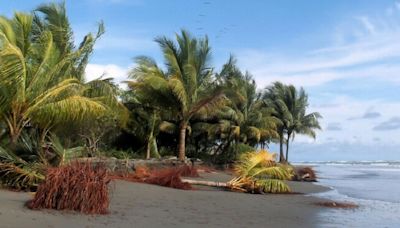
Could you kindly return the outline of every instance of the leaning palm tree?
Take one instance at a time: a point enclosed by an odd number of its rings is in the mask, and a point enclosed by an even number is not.
[[[146,150],[145,158],[149,159],[153,157],[159,158],[160,156],[158,152],[157,140],[156,139],[162,122],[160,114],[160,110],[156,108],[151,106],[147,106],[143,104],[138,100],[133,91],[126,91],[124,96],[123,101],[126,106],[130,111],[130,117],[128,122],[128,126],[126,130],[129,129],[129,132],[139,138],[145,145],[145,152]],[[128,96],[125,95],[128,94]]]
[[[139,57],[136,59],[137,67],[130,72],[130,77],[135,80],[127,84],[140,95],[143,102],[153,106],[162,107],[169,112],[176,113],[179,131],[178,150],[179,160],[185,160],[185,149],[186,133],[191,119],[196,113],[203,112],[208,112],[218,107],[220,107],[224,100],[224,96],[221,90],[215,88],[212,82],[212,69],[209,64],[210,56],[210,49],[207,38],[201,39],[193,38],[187,31],[182,30],[180,35],[176,34],[176,43],[172,40],[165,37],[160,37],[155,40],[160,46],[164,56],[166,67],[165,71],[157,65],[155,61],[147,57]]]
[[[255,151],[244,153],[239,160],[235,167],[236,177],[226,183],[222,182],[205,181],[184,179],[182,181],[186,183],[219,187],[223,187],[235,191],[253,193],[285,193],[291,191],[288,185],[282,180],[290,180],[292,176],[291,172],[283,167],[275,163],[276,155],[265,150],[262,150],[257,152]]]
[[[288,107],[291,114],[292,118],[290,122],[288,122],[287,130],[286,149],[286,161],[288,161],[290,139],[294,140],[295,134],[301,134],[309,136],[315,139],[316,135],[315,129],[321,129],[318,119],[323,117],[318,112],[306,113],[308,106],[308,97],[306,93],[302,87],[299,91],[292,85],[287,85],[287,95],[285,101],[287,107]]]

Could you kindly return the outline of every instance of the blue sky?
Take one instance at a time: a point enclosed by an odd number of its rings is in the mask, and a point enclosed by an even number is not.
[[[213,56],[213,62],[217,69],[225,62],[231,53],[237,57],[240,66],[254,75],[260,89],[277,80],[305,87],[310,97],[310,111],[318,111],[325,117],[321,122],[324,129],[315,140],[297,136],[291,152],[291,159],[298,160],[400,160],[400,55],[400,1],[388,0],[337,0],[333,1],[315,0],[294,1],[290,0],[271,1],[207,0],[173,0],[169,1],[141,0],[82,0],[65,2],[78,43],[87,31],[95,31],[97,22],[103,20],[106,26],[106,33],[98,43],[86,72],[89,80],[105,73],[119,81],[126,79],[126,73],[133,65],[132,58],[139,55],[148,55],[162,62],[160,52],[153,40],[156,36],[165,35],[171,37],[182,28],[187,29],[197,36],[209,35]],[[9,16],[15,11],[29,11],[45,1],[3,0],[0,4],[0,13]]]

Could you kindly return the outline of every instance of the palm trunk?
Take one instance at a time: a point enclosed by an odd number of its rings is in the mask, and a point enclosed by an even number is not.
[[[153,137],[152,143],[152,147],[150,148],[152,148],[151,152],[152,156],[156,158],[160,158],[161,157],[158,151],[158,149],[157,142],[155,137]]]
[[[152,120],[151,128],[150,131],[148,139],[147,146],[146,159],[150,159],[151,155],[151,149],[154,139],[154,131],[156,119],[156,115],[155,111],[153,111]]]
[[[146,155],[146,159],[150,159],[151,155],[151,138],[149,138],[147,144]]]
[[[185,145],[186,135],[187,123],[183,120],[180,124],[179,144],[178,147],[178,157],[180,161],[184,161],[185,159]]]
[[[287,133],[287,138],[286,153],[286,162],[288,162],[288,155],[289,147],[290,137],[290,133]]]
[[[6,116],[5,120],[7,124],[9,130],[10,142],[10,146],[11,150],[15,150],[16,148],[18,139],[22,132],[24,126],[24,122],[17,119],[16,114],[12,114],[12,118],[7,118]]]
[[[286,160],[284,156],[283,149],[283,139],[284,135],[283,137],[283,132],[281,132],[279,133],[280,141],[280,156],[279,161],[280,163],[284,163]]]
[[[40,136],[40,143],[39,152],[38,150],[39,157],[44,164],[48,164],[48,162],[46,158],[47,157],[46,154],[48,149],[46,143],[46,137],[50,130],[50,128],[44,128],[41,133]]]
[[[226,188],[230,186],[225,182],[206,181],[200,180],[194,180],[186,179],[182,179],[182,182],[185,183],[196,185],[201,185],[215,187],[222,187]]]

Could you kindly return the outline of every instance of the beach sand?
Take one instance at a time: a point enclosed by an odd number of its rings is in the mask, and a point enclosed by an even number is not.
[[[303,195],[257,195],[216,190],[212,188],[204,188],[195,186],[198,190],[179,190],[152,185],[127,182],[123,181],[116,181],[112,184],[110,214],[92,216],[69,212],[62,212],[50,210],[33,211],[24,207],[25,202],[34,196],[30,193],[25,193],[0,190],[0,216],[1,222],[0,227],[8,228],[37,227],[69,228],[82,227],[86,228],[93,227],[144,227],[148,228],[155,227],[316,227],[319,223],[317,215],[318,211],[326,209],[314,205],[319,199]],[[290,182],[293,192],[310,193],[325,191],[327,188],[309,183]],[[209,180],[224,181],[229,180],[230,176],[222,173],[203,173],[203,178]]]

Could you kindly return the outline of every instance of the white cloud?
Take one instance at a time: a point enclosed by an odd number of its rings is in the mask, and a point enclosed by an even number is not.
[[[89,81],[102,77],[103,78],[113,78],[115,82],[119,84],[120,86],[124,88],[124,86],[122,82],[128,79],[128,71],[131,67],[124,67],[126,68],[113,64],[104,65],[96,64],[88,64],[85,71],[86,80]]]
[[[353,25],[337,31],[341,34],[333,33],[332,36],[344,37],[353,36],[350,40],[343,39],[344,41],[339,44],[333,43],[329,46],[317,49],[295,56],[270,53],[267,54],[260,50],[241,50],[237,55],[241,66],[252,72],[261,88],[273,81],[278,80],[300,86],[318,86],[336,80],[346,78],[360,78],[367,77],[374,80],[393,82],[400,82],[398,75],[400,68],[397,63],[400,58],[400,42],[398,42],[400,35],[400,22],[398,15],[394,15],[381,18],[376,18],[365,16],[358,16],[353,23],[348,22]]]
[[[316,111],[320,112],[323,117],[320,121],[323,129],[327,128],[329,124],[333,122],[338,123],[343,127],[344,131],[323,131],[318,134],[317,141],[321,143],[325,143],[335,139],[336,142],[341,143],[350,143],[359,142],[363,144],[376,144],[374,138],[380,137],[381,133],[373,130],[373,127],[380,123],[384,120],[392,118],[395,113],[400,113],[400,102],[389,102],[381,100],[360,100],[345,96],[338,96],[327,101],[323,98],[315,99],[311,103],[309,112]],[[381,143],[400,143],[396,134],[393,134],[382,137]],[[371,107],[375,110],[379,111],[381,117],[377,118],[352,118],[355,117],[363,117],[368,112],[372,110]]]

